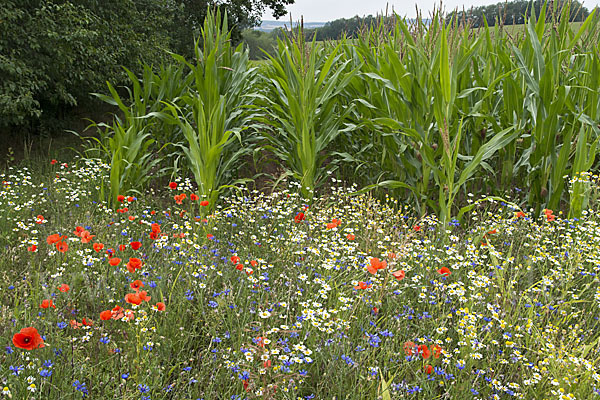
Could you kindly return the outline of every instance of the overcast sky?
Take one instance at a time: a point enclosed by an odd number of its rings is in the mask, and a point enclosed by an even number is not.
[[[295,4],[287,7],[294,20],[299,20],[302,14],[306,22],[324,22],[342,18],[349,18],[357,15],[361,16],[374,15],[381,11],[385,12],[386,4],[388,4],[390,12],[392,8],[400,15],[411,17],[416,16],[414,0],[302,0],[295,0]],[[454,10],[457,6],[460,9],[475,6],[486,5],[498,3],[499,0],[447,0],[443,2],[446,11]],[[439,1],[429,0],[420,0],[418,3],[419,7],[423,12],[424,16],[428,16],[429,12],[433,10],[434,6],[439,6]],[[599,4],[600,0],[588,0],[583,2],[586,7],[590,9]],[[274,19],[271,14],[267,14],[262,18],[269,21]],[[289,14],[282,19],[289,20]]]

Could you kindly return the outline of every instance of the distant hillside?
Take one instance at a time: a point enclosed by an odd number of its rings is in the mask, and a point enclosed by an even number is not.
[[[257,30],[269,32],[275,29],[282,28],[286,26],[289,28],[290,22],[289,20],[285,21],[286,20],[263,20],[260,26],[255,28]],[[307,29],[311,29],[323,27],[327,23],[323,22],[304,22],[304,27]],[[294,21],[294,25],[296,25],[298,21]]]

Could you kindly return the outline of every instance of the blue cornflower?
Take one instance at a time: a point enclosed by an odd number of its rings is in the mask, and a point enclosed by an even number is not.
[[[11,365],[10,367],[9,365],[9,370],[12,371],[12,375],[18,376],[24,369],[24,367],[23,365],[17,366],[16,367]]]
[[[139,392],[142,393],[147,393],[150,389],[147,385],[139,384],[138,387]]]
[[[84,397],[89,394],[85,383],[80,383],[79,380],[75,380],[72,385],[72,386],[76,388],[76,390],[82,393],[82,397]]]
[[[342,354],[341,359],[346,362],[347,365],[352,366],[355,364],[353,360],[348,356]]]
[[[248,371],[244,371],[238,375],[239,379],[243,380],[247,380],[251,377],[250,376]]]
[[[369,335],[369,344],[373,347],[377,348],[381,342],[381,339],[376,335]]]
[[[211,300],[211,301],[208,302],[208,305],[213,308],[214,308],[218,307],[218,303],[215,303],[217,302]]]
[[[40,372],[40,376],[44,377],[45,378],[50,377],[52,374],[52,370],[44,369],[43,368]]]

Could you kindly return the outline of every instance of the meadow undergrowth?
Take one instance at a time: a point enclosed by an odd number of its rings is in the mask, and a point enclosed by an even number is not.
[[[455,220],[444,226],[433,216],[421,217],[396,199],[377,201],[367,195],[354,196],[331,178],[330,194],[305,205],[294,182],[270,195],[248,191],[228,195],[209,215],[190,180],[177,178],[168,188],[139,197],[120,197],[116,211],[99,201],[102,181],[108,179],[109,166],[93,160],[80,160],[68,165],[56,161],[43,175],[26,168],[13,168],[0,175],[0,294],[2,301],[0,329],[4,342],[0,368],[0,396],[16,398],[228,399],[503,398],[588,399],[599,393],[598,384],[600,226],[595,212],[584,210],[582,219],[568,219],[548,209],[538,216],[492,200],[478,203],[462,225]],[[576,183],[595,191],[594,176],[584,175]]]

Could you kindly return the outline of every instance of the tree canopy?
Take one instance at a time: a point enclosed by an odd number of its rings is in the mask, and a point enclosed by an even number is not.
[[[0,127],[29,127],[36,130],[43,118],[53,118],[64,110],[91,100],[90,93],[106,91],[106,81],[119,85],[126,81],[125,67],[136,73],[141,69],[141,61],[156,66],[170,59],[167,50],[192,58],[194,44],[209,7],[217,7],[227,12],[229,25],[235,29],[232,36],[235,42],[241,40],[241,30],[258,24],[265,10],[270,9],[276,19],[284,15],[286,6],[295,0],[231,0],[227,2],[211,0],[1,0],[0,5],[0,77]]]

